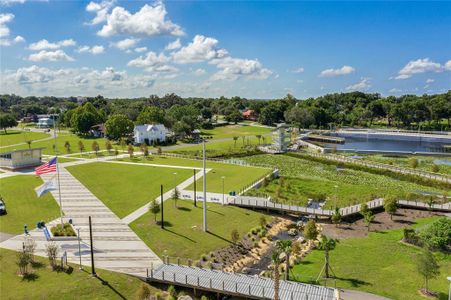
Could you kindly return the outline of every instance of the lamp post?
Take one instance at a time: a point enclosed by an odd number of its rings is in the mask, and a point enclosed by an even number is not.
[[[336,184],[334,187],[335,194],[334,192],[335,196],[334,194],[334,210],[336,210],[337,206],[337,190],[338,186]]]
[[[208,231],[207,222],[207,204],[206,181],[206,156],[205,141],[203,138],[202,143],[203,147],[203,231],[206,232]]]
[[[225,203],[224,199],[225,197],[224,182],[225,176],[223,176],[221,177],[222,181],[222,205],[226,204]]]
[[[79,257],[79,270],[83,270],[81,256],[81,251],[80,236],[80,228],[77,228],[78,237],[78,241]]]
[[[197,170],[193,169],[193,178],[194,182],[193,180],[194,188],[194,207],[197,207],[196,198],[196,171]]]

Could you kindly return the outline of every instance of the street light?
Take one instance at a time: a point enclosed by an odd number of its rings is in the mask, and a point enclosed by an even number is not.
[[[223,176],[221,177],[222,181],[222,204],[223,206],[225,201],[224,200],[225,196],[224,189],[224,182],[225,176]]]
[[[334,208],[336,211],[337,205],[337,190],[338,186],[336,184],[334,187],[335,192],[334,199]]]
[[[176,179],[177,172],[175,172],[173,173],[174,177],[174,189],[176,189],[177,188]]]
[[[206,154],[205,143],[205,139],[202,140],[203,146],[202,148],[203,152],[203,231],[206,232],[208,231],[207,222],[207,204],[206,181]]]
[[[81,258],[81,251],[80,236],[80,228],[77,228],[78,236],[78,241],[79,257],[79,270],[83,270]]]

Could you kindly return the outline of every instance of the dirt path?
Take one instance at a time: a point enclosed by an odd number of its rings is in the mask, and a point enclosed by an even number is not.
[[[400,208],[393,217],[393,221],[386,212],[377,213],[373,222],[370,227],[370,231],[381,231],[408,227],[414,223],[416,219],[420,218],[444,215],[440,213],[420,210]],[[360,237],[364,237],[368,235],[367,227],[363,220],[364,219],[359,219],[352,223],[344,223],[338,226],[331,224],[323,224],[323,234],[332,237],[341,239],[345,238]]]

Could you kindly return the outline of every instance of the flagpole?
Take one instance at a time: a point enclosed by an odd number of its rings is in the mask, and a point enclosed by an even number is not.
[[[63,215],[61,196],[60,176],[59,169],[58,155],[56,139],[56,126],[55,115],[53,115],[54,139],[54,150],[56,158],[56,168],[57,172],[58,190],[58,194],[60,210],[60,217],[62,229],[64,228]]]

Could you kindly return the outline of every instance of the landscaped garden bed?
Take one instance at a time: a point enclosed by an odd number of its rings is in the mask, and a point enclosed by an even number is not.
[[[54,240],[69,240],[78,239],[77,235],[74,228],[72,224],[68,223],[64,223],[63,227],[62,224],[57,224],[53,226],[50,228],[50,232],[52,236],[51,239]]]

